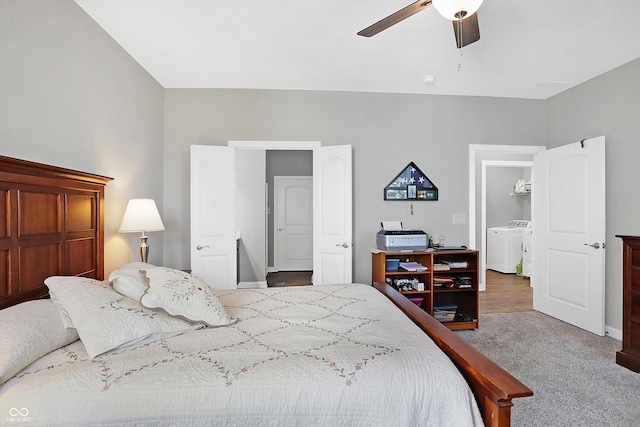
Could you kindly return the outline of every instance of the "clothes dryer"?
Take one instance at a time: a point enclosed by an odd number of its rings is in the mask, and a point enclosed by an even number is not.
[[[516,273],[516,266],[521,260],[523,256],[523,233],[525,229],[530,228],[530,221],[524,220],[513,220],[506,226],[492,227],[487,229],[487,259],[486,268],[508,274]]]

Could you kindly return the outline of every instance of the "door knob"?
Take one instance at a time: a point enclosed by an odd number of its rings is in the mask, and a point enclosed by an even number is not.
[[[197,250],[201,250],[205,248],[209,248],[211,246],[206,245],[206,246],[197,245],[196,248]]]
[[[598,249],[600,248],[600,244],[596,242],[597,243],[589,244],[585,243],[584,245],[587,246],[594,247],[592,248]]]
[[[282,231],[286,230],[286,228],[278,228],[278,231]]]
[[[349,248],[349,244],[346,242],[345,242],[341,244],[336,244],[336,246],[340,246],[344,248]]]

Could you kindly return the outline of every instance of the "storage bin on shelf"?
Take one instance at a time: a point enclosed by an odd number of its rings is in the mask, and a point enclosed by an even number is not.
[[[387,258],[385,261],[385,270],[388,271],[398,271],[399,264],[400,260],[396,258]]]
[[[455,320],[456,313],[458,308],[456,304],[450,302],[440,297],[434,297],[433,308],[433,317],[437,320],[441,322],[450,322]]]
[[[413,298],[409,298],[410,300],[411,301],[418,306],[418,307],[423,308],[424,298],[414,297]]]

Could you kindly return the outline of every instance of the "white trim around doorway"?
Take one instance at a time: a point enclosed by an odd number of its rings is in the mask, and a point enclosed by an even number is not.
[[[495,161],[499,160],[499,156],[505,154],[529,154],[533,156],[537,152],[545,150],[545,146],[494,145],[493,145],[469,144],[469,203],[468,207],[469,229],[469,248],[480,250],[481,261],[479,290],[483,292],[486,288],[485,264],[486,256],[484,252],[486,248],[477,248],[476,232],[477,214],[481,216],[481,230],[486,234],[486,207],[481,205],[479,214],[476,211],[476,195],[478,191],[478,185],[481,185],[480,190],[482,198],[485,191],[481,176],[481,181],[477,183],[476,174],[476,164],[479,159],[478,156],[482,154],[492,153],[496,155],[496,159],[484,159],[483,163],[487,161]],[[486,246],[485,242],[480,244]],[[510,162],[515,164],[515,161]]]

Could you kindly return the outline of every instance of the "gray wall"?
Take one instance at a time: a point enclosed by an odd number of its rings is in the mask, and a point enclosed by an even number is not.
[[[128,198],[152,197],[162,209],[163,159],[162,154],[163,126],[163,88],[145,71],[72,0],[27,0],[13,1],[1,0],[0,5],[0,154],[113,177],[106,190],[105,233],[105,274],[116,266],[138,258],[139,235],[135,234],[119,234],[118,229]],[[162,263],[162,233],[149,233],[150,262]]]
[[[524,170],[531,168],[513,167],[488,167],[486,177],[486,224],[487,228],[491,227],[508,225],[509,221],[516,219],[531,220],[531,199],[530,195],[514,195],[514,186],[517,181],[531,175],[530,171]]]
[[[354,281],[369,283],[371,274],[370,249],[375,246],[375,236],[381,220],[402,220],[406,227],[422,229],[436,236],[444,235],[446,244],[468,244],[468,224],[452,225],[452,214],[468,212],[468,144],[499,144],[544,145],[545,125],[544,101],[493,98],[333,92],[251,90],[167,89],[165,93],[165,153],[164,220],[172,226],[165,233],[165,263],[171,267],[189,268],[189,145],[226,145],[229,140],[321,141],[322,145],[352,144],[353,148],[354,246]],[[412,161],[439,187],[439,201],[414,202],[414,216],[409,213],[410,202],[383,201],[383,188]]]
[[[622,270],[621,241],[614,235],[619,234],[640,235],[640,176],[638,172],[640,165],[640,58],[549,99],[546,103],[547,144],[549,148],[597,136],[604,135],[606,139],[606,245],[606,325],[619,329],[622,327]]]

